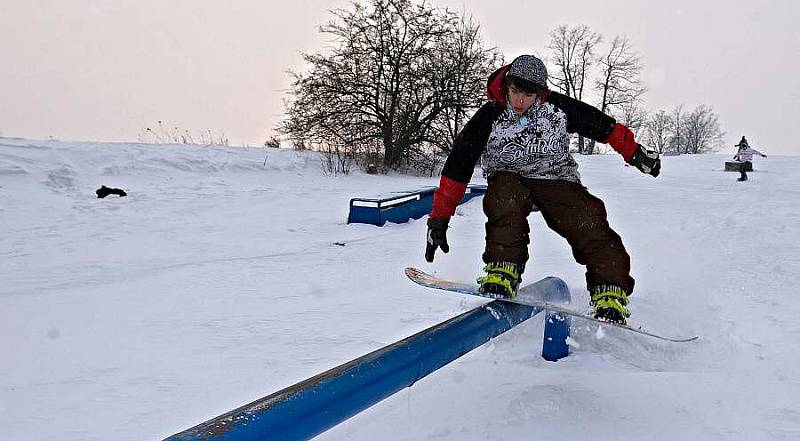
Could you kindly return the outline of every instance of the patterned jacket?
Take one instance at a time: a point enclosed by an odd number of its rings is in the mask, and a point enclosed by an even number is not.
[[[752,161],[753,155],[757,154],[761,156],[766,156],[761,152],[746,145],[739,149],[737,153],[734,157],[734,159],[743,162]]]
[[[533,105],[522,115],[516,115],[506,97],[503,79],[510,66],[506,66],[491,74],[487,87],[488,101],[473,116],[456,138],[453,148],[444,165],[439,188],[435,194],[431,217],[451,217],[463,195],[478,160],[483,155],[484,174],[487,178],[498,171],[510,171],[529,178],[562,180],[580,182],[577,163],[569,152],[569,133],[576,133],[601,143],[608,143],[629,162],[637,148],[632,132],[609,116],[587,104],[559,93],[545,90],[536,97]]]

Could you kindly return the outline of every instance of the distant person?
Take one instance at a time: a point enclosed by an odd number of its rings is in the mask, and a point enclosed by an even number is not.
[[[736,181],[746,181],[748,178],[746,173],[747,169],[752,167],[752,160],[754,153],[766,158],[766,155],[750,147],[748,142],[743,135],[740,142],[734,146],[739,148],[733,159],[740,162],[739,166],[740,176]]]
[[[449,221],[463,197],[477,161],[483,155],[483,170],[489,184],[482,204],[487,220],[483,258],[485,274],[478,279],[481,291],[502,298],[514,298],[527,262],[530,229],[527,219],[534,207],[538,208],[548,226],[567,240],[578,263],[586,266],[586,279],[593,315],[604,320],[625,323],[630,314],[626,305],[634,287],[634,280],[630,274],[630,258],[619,235],[610,227],[603,201],[593,195],[581,184],[577,163],[569,152],[571,132],[599,142],[610,144],[629,164],[654,177],[659,175],[661,164],[658,153],[646,149],[635,141],[631,131],[594,107],[568,96],[548,90],[546,67],[540,59],[531,55],[523,55],[493,73],[488,79],[487,94],[489,101],[482,105],[457,136],[452,150],[445,163],[428,222],[426,260],[432,262],[437,248],[449,252],[446,235]]]

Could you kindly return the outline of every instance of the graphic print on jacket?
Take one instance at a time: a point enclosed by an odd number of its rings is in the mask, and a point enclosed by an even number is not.
[[[578,165],[569,153],[570,142],[567,127],[567,115],[550,103],[542,103],[538,97],[532,106],[523,115],[516,115],[509,102],[501,115],[494,121],[483,158],[484,177],[488,177],[498,171],[510,171],[529,178],[565,180],[580,183],[580,176],[577,170]]]

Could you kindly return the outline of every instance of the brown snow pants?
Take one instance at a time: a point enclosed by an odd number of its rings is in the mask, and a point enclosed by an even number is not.
[[[525,265],[529,258],[528,250],[530,229],[527,218],[535,206],[539,209],[547,225],[567,240],[578,263],[587,266],[586,277],[588,290],[600,284],[612,284],[620,287],[630,294],[634,287],[634,280],[630,275],[630,258],[618,234],[613,231],[609,225],[604,204],[600,199],[592,195],[580,184],[563,180],[531,179],[509,172],[497,172],[488,179],[488,187],[482,204],[487,217],[486,228],[486,247],[482,258],[485,263],[502,261]]]

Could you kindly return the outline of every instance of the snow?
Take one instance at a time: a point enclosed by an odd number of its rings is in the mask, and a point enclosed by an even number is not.
[[[449,232],[451,251],[431,264],[424,262],[425,219],[382,227],[346,223],[349,199],[433,186],[438,178],[354,174],[347,177],[325,176],[314,153],[283,150],[0,139],[0,420],[4,440],[128,440],[161,439],[419,331],[481,304],[482,300],[447,293],[437,294],[406,281],[402,267],[413,266],[453,279],[470,280],[480,273],[484,218],[479,198],[459,207]],[[800,299],[796,279],[800,266],[800,157],[757,158],[750,182],[735,182],[737,174],[722,172],[727,155],[666,157],[661,177],[653,180],[611,156],[579,157],[584,185],[606,202],[610,220],[631,253],[637,286],[631,305],[635,324],[668,335],[701,335],[697,343],[673,344],[573,320],[570,356],[554,364],[541,359],[542,318],[535,317],[386,400],[319,436],[320,440],[446,440],[683,439],[784,440],[800,438],[800,382],[797,377]],[[532,250],[526,281],[556,274],[570,284],[575,308],[587,306],[582,267],[575,263],[564,240],[548,230],[538,214],[532,214]],[[102,185],[124,188],[129,197],[97,199],[93,192]]]

